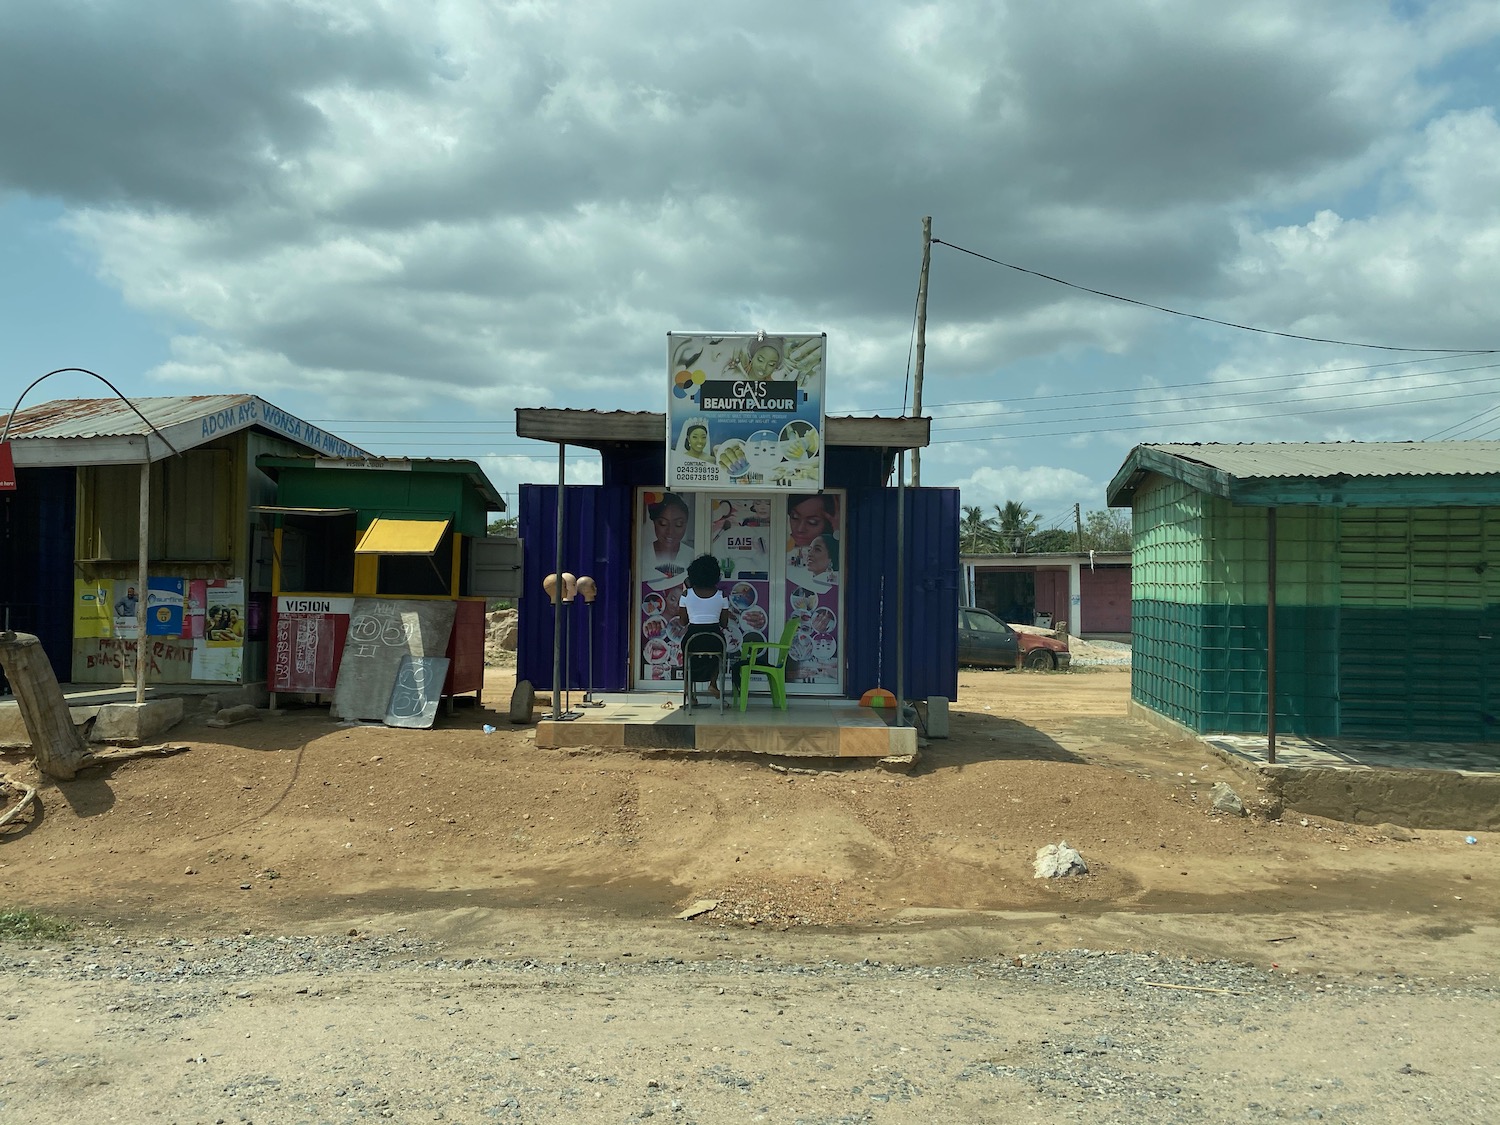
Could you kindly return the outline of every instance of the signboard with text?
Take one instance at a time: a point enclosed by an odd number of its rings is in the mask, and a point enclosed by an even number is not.
[[[671,491],[817,491],[823,487],[823,471],[826,334],[770,336],[764,333],[719,335],[668,334],[670,383],[667,399],[667,488]]]
[[[17,486],[15,470],[10,442],[0,443],[0,490],[16,490]]]

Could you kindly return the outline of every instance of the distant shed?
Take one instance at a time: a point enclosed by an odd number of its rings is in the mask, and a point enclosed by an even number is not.
[[[1201,732],[1260,733],[1269,730],[1268,684],[1274,684],[1277,732],[1412,741],[1500,741],[1500,564],[1500,488],[1500,441],[1455,442],[1143,445],[1133,449],[1107,489],[1110,506],[1132,508],[1134,535],[1132,559],[1133,701]]]

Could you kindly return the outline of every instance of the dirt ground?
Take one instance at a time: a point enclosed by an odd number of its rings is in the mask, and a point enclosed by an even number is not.
[[[115,765],[41,791],[41,808],[0,831],[0,908],[35,907],[79,923],[70,939],[0,943],[0,1119],[19,1122],[640,1121],[903,1125],[908,1122],[1496,1121],[1500,1116],[1494,960],[1500,887],[1487,838],[1468,846],[1460,833],[1375,831],[1333,823],[1210,815],[1208,789],[1223,778],[1255,803],[1243,780],[1193,740],[1174,740],[1127,716],[1128,669],[1086,667],[1070,673],[963,672],[950,740],[933,742],[909,775],[864,763],[537,750],[529,730],[504,723],[510,673],[492,669],[484,708],[464,707],[431,732],[339,725],[311,706],[223,730],[193,720],[173,732],[187,752]],[[1063,839],[1083,852],[1088,875],[1034,880],[1036,849]],[[30,767],[12,754],[4,770],[23,779]]]
[[[1459,832],[1421,832],[1412,841],[1337,823],[1210,814],[1208,789],[1226,779],[1253,805],[1254,789],[1206,749],[1126,717],[1128,669],[1084,668],[1067,674],[963,671],[949,740],[933,741],[909,775],[868,764],[681,755],[537,750],[530,729],[505,723],[511,672],[492,668],[481,708],[462,706],[429,732],[336,724],[322,707],[294,707],[264,721],[215,730],[192,718],[171,734],[192,749],[175,757],[128,762],[41,790],[41,810],[0,831],[0,901],[123,926],[196,931],[364,926],[373,919],[424,918],[450,942],[485,945],[494,926],[664,927],[661,942],[724,929],[771,950],[898,927],[921,937],[913,955],[937,962],[975,950],[1031,945],[1157,950],[1348,973],[1433,967],[1469,975],[1493,972],[1500,874]],[[1081,851],[1091,871],[1083,877],[1038,881],[1031,872],[1037,849],[1063,839]],[[685,924],[674,915],[701,899],[718,906]],[[30,766],[12,754],[3,768],[23,779]]]

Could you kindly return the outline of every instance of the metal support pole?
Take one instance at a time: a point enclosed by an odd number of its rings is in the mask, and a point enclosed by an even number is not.
[[[1268,764],[1276,764],[1277,697],[1276,626],[1277,546],[1277,508],[1267,507],[1267,690]]]
[[[592,601],[587,601],[587,664],[587,690],[584,697],[584,703],[591,705],[595,702],[593,698],[592,684],[593,665],[592,656],[593,619]]]
[[[904,646],[905,620],[905,561],[906,547],[905,524],[905,449],[898,452],[898,505],[896,538],[897,542],[896,591],[896,727],[904,726],[905,692],[905,654]]]
[[[563,567],[565,503],[564,497],[565,483],[565,442],[559,440],[558,475],[556,511],[554,608],[554,658],[552,700],[552,719],[559,720],[563,715],[561,683],[563,674],[562,631],[564,625],[562,609],[564,592]]]
[[[571,702],[571,635],[570,630],[571,608],[574,600],[570,598],[564,600],[562,604],[563,652],[563,669],[565,700],[564,705],[565,713],[570,713],[572,709]]]
[[[150,464],[148,444],[146,459],[141,466],[139,493],[139,531],[136,618],[137,633],[136,646],[135,700],[138,707],[144,703],[145,698],[148,655],[147,648],[147,597],[149,537],[150,491]]]

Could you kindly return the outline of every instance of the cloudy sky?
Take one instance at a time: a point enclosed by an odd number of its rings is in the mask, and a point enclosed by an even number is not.
[[[827,331],[830,413],[900,413],[907,389],[924,214],[934,218],[924,397],[935,424],[922,483],[961,486],[966,504],[1023,500],[1050,526],[1071,527],[1073,506],[1103,508],[1106,484],[1136,442],[1482,437],[1500,435],[1500,354],[1459,354],[1500,348],[1500,6],[1492,0],[1382,4],[1365,0],[1079,0],[1066,4],[824,0],[818,4],[431,0],[53,0],[0,7],[0,412],[40,373],[69,365],[95,369],[133,396],[252,392],[381,454],[476,458],[503,492],[554,475],[553,449],[514,437],[516,406],[662,409],[668,330]],[[1053,283],[995,262],[1205,318],[1348,343],[1314,344],[1192,320]],[[99,386],[82,376],[54,376],[27,401],[92,396]],[[570,479],[597,479],[597,461],[581,452]]]

